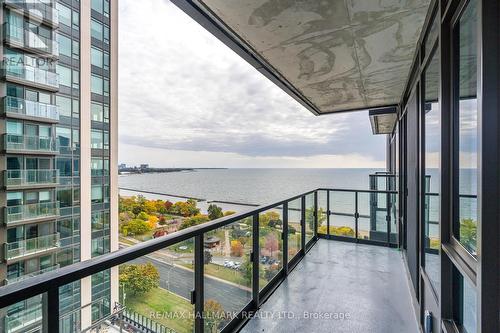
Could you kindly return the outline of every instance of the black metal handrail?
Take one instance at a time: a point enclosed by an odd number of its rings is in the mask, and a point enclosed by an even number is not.
[[[317,238],[318,223],[318,191],[326,190],[354,192],[397,194],[393,191],[358,190],[342,189],[325,189],[321,188],[307,191],[297,195],[253,208],[249,208],[239,213],[227,216],[199,225],[184,229],[168,235],[153,239],[88,260],[73,264],[45,274],[27,279],[15,284],[0,287],[0,308],[6,307],[22,300],[38,295],[46,293],[48,306],[50,310],[47,319],[47,326],[51,332],[57,332],[59,328],[58,323],[59,316],[58,309],[59,287],[150,254],[157,251],[190,239],[194,239],[194,265],[195,295],[193,299],[196,314],[203,311],[203,254],[204,234],[248,218],[253,218],[253,243],[252,247],[253,277],[252,287],[253,293],[253,303],[249,303],[250,309],[256,309],[260,302],[259,297],[264,291],[260,289],[258,283],[259,255],[259,214],[272,209],[283,209],[283,235],[288,235],[288,203],[301,198],[301,221],[302,235],[300,255],[295,256],[292,261],[296,264],[312,246]],[[294,266],[288,260],[288,241],[283,242],[283,266],[280,274],[276,276],[264,287],[266,294],[279,284],[279,280],[285,276]],[[314,227],[306,240],[306,198],[314,194]],[[196,331],[202,331],[203,321],[197,320],[195,324]]]

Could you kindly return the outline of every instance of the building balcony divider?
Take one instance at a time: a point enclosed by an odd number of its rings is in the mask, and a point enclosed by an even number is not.
[[[28,152],[34,152],[56,154],[58,153],[58,148],[57,139],[52,137],[34,136],[21,135],[13,134],[4,134],[3,147],[5,151]]]
[[[47,250],[59,247],[59,233],[52,234],[23,240],[17,242],[9,243],[4,243],[4,254],[5,260],[10,260],[16,258],[38,253],[43,252]]]
[[[58,217],[60,213],[59,202],[57,201],[55,202],[46,202],[14,206],[10,206],[4,207],[4,221],[7,226],[12,223],[27,221],[42,218]]]
[[[4,0],[3,2],[7,5],[14,8],[22,10],[29,13],[29,18],[36,18],[41,21],[44,21],[50,24],[51,26],[56,27],[59,25],[59,12],[55,5],[55,1],[50,1],[32,0],[28,1],[24,0]]]
[[[10,45],[15,47],[28,49],[34,53],[42,53],[57,57],[59,56],[59,43],[53,38],[42,36],[29,29],[24,29],[26,28],[16,26],[8,22],[3,23],[4,38],[5,42]]]
[[[11,284],[36,276],[55,270],[59,268],[61,266],[58,264],[33,272],[22,275],[18,277],[8,278],[7,277],[4,281],[4,285]]]
[[[17,115],[37,118],[50,121],[51,122],[59,122],[59,114],[58,107],[54,105],[38,102],[31,101],[16,97],[10,96],[5,96],[3,102],[3,113],[7,115]]]
[[[26,57],[22,57],[22,59],[6,59],[4,62],[4,67],[2,70],[2,76],[8,80],[19,81],[23,84],[32,85],[50,90],[57,91],[59,88],[59,76],[57,73],[29,65],[31,60]]]
[[[4,186],[9,187],[24,186],[51,185],[55,186],[58,185],[59,173],[58,169],[38,169],[34,170],[4,170]]]

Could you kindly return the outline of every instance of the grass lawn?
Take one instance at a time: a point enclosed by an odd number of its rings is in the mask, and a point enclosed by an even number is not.
[[[170,315],[161,316],[156,318],[152,318],[154,321],[164,325],[180,333],[188,332],[192,332],[193,320],[189,314],[193,312],[193,307],[189,301],[161,288],[156,288],[145,294],[139,296],[127,295],[126,304],[127,308],[141,314],[146,317],[150,318],[150,312],[168,313]]]

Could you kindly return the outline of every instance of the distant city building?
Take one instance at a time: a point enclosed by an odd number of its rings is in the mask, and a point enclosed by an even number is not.
[[[149,168],[149,164],[141,164],[140,167],[140,169],[148,169]]]
[[[119,164],[118,169],[120,170],[128,168],[126,167],[128,166],[124,163],[120,163],[122,164]]]

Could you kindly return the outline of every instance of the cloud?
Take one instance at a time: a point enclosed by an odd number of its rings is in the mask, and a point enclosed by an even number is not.
[[[156,0],[146,1],[120,0],[119,53],[119,98],[120,144],[180,151],[224,153],[248,157],[295,158],[327,156],[364,156],[371,160],[384,160],[385,138],[372,136],[366,112],[316,117],[262,75],[170,2]],[[127,160],[131,152],[122,150],[120,160]]]

